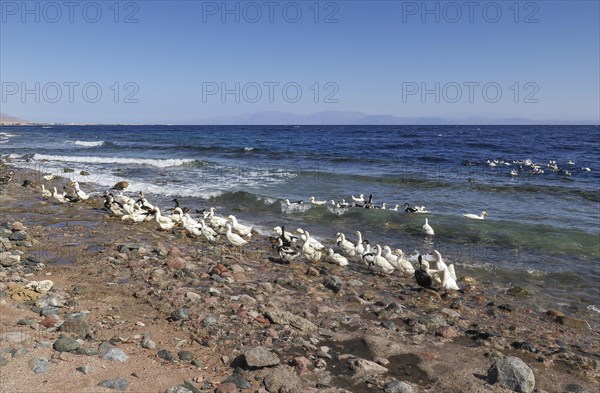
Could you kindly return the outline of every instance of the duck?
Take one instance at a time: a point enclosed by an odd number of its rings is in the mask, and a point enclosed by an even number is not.
[[[351,195],[353,202],[358,203],[365,203],[364,194],[360,194],[360,196],[358,197],[353,196],[355,195]]]
[[[414,276],[417,283],[420,287],[425,288],[432,289],[432,279],[431,277],[423,267],[422,264],[422,257],[420,254],[418,257],[419,268],[415,270]]]
[[[440,278],[441,282],[441,287],[446,293],[450,290],[452,290],[459,291],[460,289],[457,284],[456,282],[456,278],[452,276],[450,269],[447,269],[449,268],[439,271]]]
[[[369,270],[377,273],[381,275],[386,275],[390,274],[396,269],[392,266],[387,259],[382,256],[382,249],[380,245],[376,245],[376,249],[377,251],[372,260],[369,264]]]
[[[304,231],[303,229],[299,228],[298,227],[297,232],[301,234],[301,238],[304,242],[305,243],[309,243],[312,248],[318,251],[322,251],[326,247],[324,245],[317,240],[311,237],[308,231]]]
[[[155,219],[157,223],[160,230],[169,230],[173,228],[175,224],[175,222],[168,217],[162,216],[159,208],[155,207],[153,210],[155,217]]]
[[[248,243],[248,241],[244,240],[241,236],[237,234],[232,232],[232,225],[228,222],[227,221],[226,226],[227,229],[226,236],[229,242],[233,245],[237,247],[240,247]]]
[[[301,236],[306,238],[302,247],[302,253],[305,257],[310,263],[316,263],[320,262],[323,258],[323,253],[319,250],[315,249],[311,244],[310,240],[310,236],[307,231]]]
[[[205,212],[205,220],[208,220],[208,224],[216,231],[221,233],[225,233],[227,231],[226,226],[229,222],[226,218],[219,216],[215,214],[215,207],[210,207],[209,211]]]
[[[375,254],[371,249],[370,243],[366,240],[363,241],[364,246],[364,250],[361,255],[361,259],[364,264],[368,266],[369,266],[374,263],[374,260]]]
[[[400,205],[398,204],[396,204],[393,208],[387,209],[391,211],[396,211],[396,213],[399,209]]]
[[[430,213],[426,208],[425,206],[419,206],[411,207],[408,202],[403,204],[405,212],[410,213],[422,213],[420,214],[426,213]]]
[[[63,195],[65,200],[70,203],[75,203],[81,200],[78,196],[73,196],[68,194],[66,186],[63,186]]]
[[[568,159],[567,164],[573,166],[571,165],[575,165],[575,162],[573,160],[569,160]]]
[[[370,194],[368,199],[366,203],[365,202],[363,206],[360,206],[367,209],[373,209],[374,207],[373,202],[373,198],[372,194]]]
[[[340,248],[345,256],[350,258],[354,258],[356,255],[356,248],[354,244],[346,239],[344,234],[342,233],[338,233],[336,234],[337,240],[337,244]]]
[[[470,219],[482,220],[489,214],[485,211],[483,211],[482,210],[481,215],[471,214],[473,213],[467,213],[463,214],[463,216]]]
[[[273,228],[273,232],[277,237],[281,237],[286,241],[294,244],[298,241],[298,236],[293,235],[291,232],[285,231],[285,227],[283,227],[277,226]]]
[[[139,195],[138,201],[142,202],[141,203],[141,207],[145,210],[149,211],[153,211],[155,207],[155,206],[148,202],[148,201],[145,197],[142,191],[140,191],[138,195]]]
[[[292,202],[291,203],[289,199],[285,199],[284,202],[285,202],[287,206],[298,205],[300,205],[304,203],[303,200],[301,200]]]
[[[52,197],[53,197],[61,203],[66,203],[68,202],[65,197],[65,193],[64,190],[62,194],[58,194],[57,189],[55,186],[53,189]]]
[[[43,177],[46,181],[50,181],[54,179],[54,175],[52,174],[47,175],[43,176]]]
[[[398,257],[397,260],[397,265],[396,270],[397,270],[402,273],[405,277],[409,277],[414,274],[415,270],[412,264],[406,259],[405,260],[403,252],[401,249],[397,249],[392,252]]]
[[[585,172],[591,172],[591,168],[587,167],[582,167],[581,170]]]
[[[252,232],[252,226],[246,226],[239,223],[238,223],[237,219],[234,215],[230,215],[227,217],[232,223],[232,227],[239,235],[247,237],[251,236]]]
[[[90,196],[90,195],[86,193],[81,190],[78,182],[76,181],[72,181],[71,184],[74,188],[77,196],[80,200],[88,200]]]
[[[42,197],[46,199],[48,199],[52,197],[52,192],[46,189],[43,183],[42,186]]]
[[[514,177],[518,176],[518,172],[514,169],[511,169],[510,174],[509,172],[509,176]]]
[[[428,254],[429,268],[436,270],[434,271],[439,271],[448,269],[447,265],[444,261],[442,257],[440,252],[438,250],[434,250]]]
[[[429,225],[428,220],[429,219],[425,218],[425,223],[422,227],[422,232],[429,236],[433,236],[435,233],[432,227]]]
[[[356,231],[355,233],[357,237],[357,240],[355,244],[355,255],[357,259],[362,261],[362,256],[365,250],[365,248],[363,242],[362,235],[360,231]]]
[[[310,199],[310,203],[315,206],[322,206],[326,204],[327,202],[328,201],[324,201],[316,200],[314,196],[311,196]]]
[[[179,223],[182,219],[184,215],[183,211],[180,207],[176,207],[173,209],[173,213],[169,216],[170,219],[176,223]]]
[[[334,252],[333,248],[329,248],[327,252],[327,257],[326,255],[325,261],[340,266],[347,266],[349,263],[348,259],[340,254]]]
[[[200,219],[199,222],[200,226],[200,230],[202,234],[210,243],[214,243],[218,241],[220,237],[218,233],[205,223],[204,219]]]
[[[290,245],[285,245],[281,237],[277,239],[278,243],[276,246],[276,250],[281,260],[287,263],[292,261],[297,258],[300,254],[299,250],[295,247]]]
[[[121,220],[124,222],[128,222],[139,223],[143,222],[147,220],[150,213],[145,211],[142,213],[134,213],[126,214],[121,216]]]
[[[119,189],[115,196],[115,194],[113,194],[114,200],[124,205],[130,201],[135,202],[135,200],[123,194],[124,193],[120,190]]]

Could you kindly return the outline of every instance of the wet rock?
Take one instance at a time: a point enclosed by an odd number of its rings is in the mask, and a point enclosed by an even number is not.
[[[42,357],[37,357],[30,361],[29,366],[30,370],[34,372],[36,374],[40,374],[48,372],[50,368],[50,364],[49,364],[48,360]]]
[[[171,319],[174,321],[182,320],[186,320],[189,318],[190,314],[190,310],[187,308],[180,308],[173,311],[172,311],[171,315]]]
[[[142,348],[149,349],[155,349],[156,347],[156,343],[152,340],[151,339],[149,335],[144,334],[142,337],[141,344]]]
[[[384,385],[384,392],[387,393],[416,393],[417,389],[407,382],[395,380]]]
[[[86,375],[89,375],[93,370],[94,369],[90,366],[88,365],[83,365],[81,366],[76,368],[76,371],[78,371]]]
[[[110,389],[121,391],[125,391],[130,382],[125,379],[121,378],[118,379],[106,380],[101,381],[98,385],[99,386],[104,387]]]
[[[28,235],[23,231],[19,231],[12,233],[8,238],[9,240],[14,241],[23,241],[27,240]]]
[[[516,349],[520,349],[529,352],[533,353],[537,353],[539,351],[538,350],[532,343],[525,341],[522,342],[516,341],[510,345]]]
[[[129,185],[130,184],[126,181],[121,181],[119,182],[118,182],[111,188],[117,190],[122,190],[126,189]]]
[[[163,349],[158,351],[157,356],[162,359],[167,361],[171,362],[174,360],[173,355],[167,350]]]
[[[80,173],[81,176],[89,176],[90,174],[91,173],[85,170],[81,170]]]
[[[128,360],[128,356],[126,355],[124,351],[118,348],[111,348],[107,351],[101,357],[102,359],[120,362],[125,362]]]
[[[69,352],[74,351],[80,348],[81,347],[81,343],[77,340],[66,337],[62,337],[60,338],[54,342],[53,347],[56,351],[61,352]]]
[[[178,358],[182,361],[189,362],[193,360],[194,356],[194,355],[192,352],[188,351],[182,351],[178,352]]]
[[[290,325],[300,330],[305,331],[318,329],[316,325],[308,320],[297,315],[291,313],[287,311],[277,310],[268,310],[265,315],[268,319],[273,323],[281,325]]]
[[[329,276],[323,283],[324,286],[332,291],[337,294],[341,291],[343,284],[342,280],[339,277],[335,276]]]
[[[243,356],[245,361],[248,368],[253,369],[276,366],[276,365],[280,364],[280,360],[278,356],[267,349],[259,346],[251,349],[244,352]]]
[[[528,291],[525,289],[518,286],[514,287],[513,287],[507,290],[507,294],[518,298],[523,298],[527,296],[528,295]]]
[[[136,243],[124,243],[117,246],[117,251],[120,253],[124,253],[132,251],[138,251],[141,247],[142,246]]]
[[[533,372],[529,366],[520,359],[516,357],[509,356],[509,357],[498,359],[494,362],[488,370],[487,375],[488,382],[492,384],[498,383],[503,387],[521,393],[529,393],[533,392],[535,385],[535,380]]]

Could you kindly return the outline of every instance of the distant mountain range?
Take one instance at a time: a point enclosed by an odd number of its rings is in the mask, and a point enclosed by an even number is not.
[[[201,119],[196,124],[217,125],[279,125],[283,124],[290,125],[381,125],[504,125],[567,124],[597,125],[600,121],[577,121],[561,120],[557,121],[521,118],[501,118],[497,119],[482,117],[467,117],[454,119],[438,117],[402,117],[384,114],[380,115],[371,115],[354,111],[326,111],[309,114],[297,114],[286,112],[268,111],[270,112],[258,112],[244,115],[217,117]]]
[[[517,117],[513,118],[464,117],[460,118],[426,117],[402,117],[384,114],[378,115],[371,115],[356,111],[325,111],[308,114],[296,114],[288,112],[269,111],[239,115],[204,118],[191,121],[179,122],[167,122],[163,123],[205,125],[596,125],[600,124],[600,120],[584,120],[580,121],[566,120],[546,120],[522,118]],[[76,123],[37,123],[0,113],[0,125],[21,125],[40,124],[65,124],[70,125]],[[81,124],[116,124],[114,123],[77,123]]]

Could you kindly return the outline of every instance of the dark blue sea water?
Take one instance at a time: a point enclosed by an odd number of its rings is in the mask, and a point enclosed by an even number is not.
[[[353,238],[353,231],[361,230],[371,242],[403,249],[407,253],[438,249],[461,270],[511,285],[525,285],[547,295],[558,303],[580,308],[600,303],[600,128],[596,126],[123,126],[32,126],[28,127],[2,127],[0,137],[1,154],[11,154],[15,163],[49,173],[74,177],[88,190],[103,190],[121,180],[129,181],[131,192],[142,190],[166,208],[177,195],[184,205],[197,207],[220,206],[224,212],[234,210],[239,218],[263,228],[265,233],[275,225],[306,228],[325,240],[341,230]],[[425,216],[382,210],[351,209],[346,211],[325,207],[291,210],[282,206],[283,199],[349,200],[360,194],[373,194],[375,203],[425,205],[432,213]],[[426,216],[437,233],[432,240],[425,240],[420,230]],[[484,210],[490,214],[484,221],[467,220],[462,213],[479,213]],[[525,160],[539,164],[543,174],[530,174],[531,167],[514,164]],[[556,161],[558,172],[547,166],[550,160]],[[75,173],[63,174],[65,166],[75,169]],[[78,175],[81,170],[90,172],[89,176]],[[508,175],[513,168],[519,176]]]

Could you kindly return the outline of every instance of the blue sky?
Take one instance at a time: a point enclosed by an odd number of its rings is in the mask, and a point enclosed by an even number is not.
[[[471,9],[462,1],[320,1],[231,2],[181,1],[119,1],[76,2],[71,10],[61,2],[26,2],[1,0],[0,77],[2,84],[1,112],[35,121],[125,123],[201,123],[207,119],[265,111],[282,111],[300,114],[324,111],[358,111],[370,114],[390,114],[394,116],[460,118],[475,116],[495,118],[521,117],[544,120],[600,121],[600,1],[519,1],[476,1]],[[23,88],[34,92],[22,97]],[[232,91],[222,97],[223,88]]]

